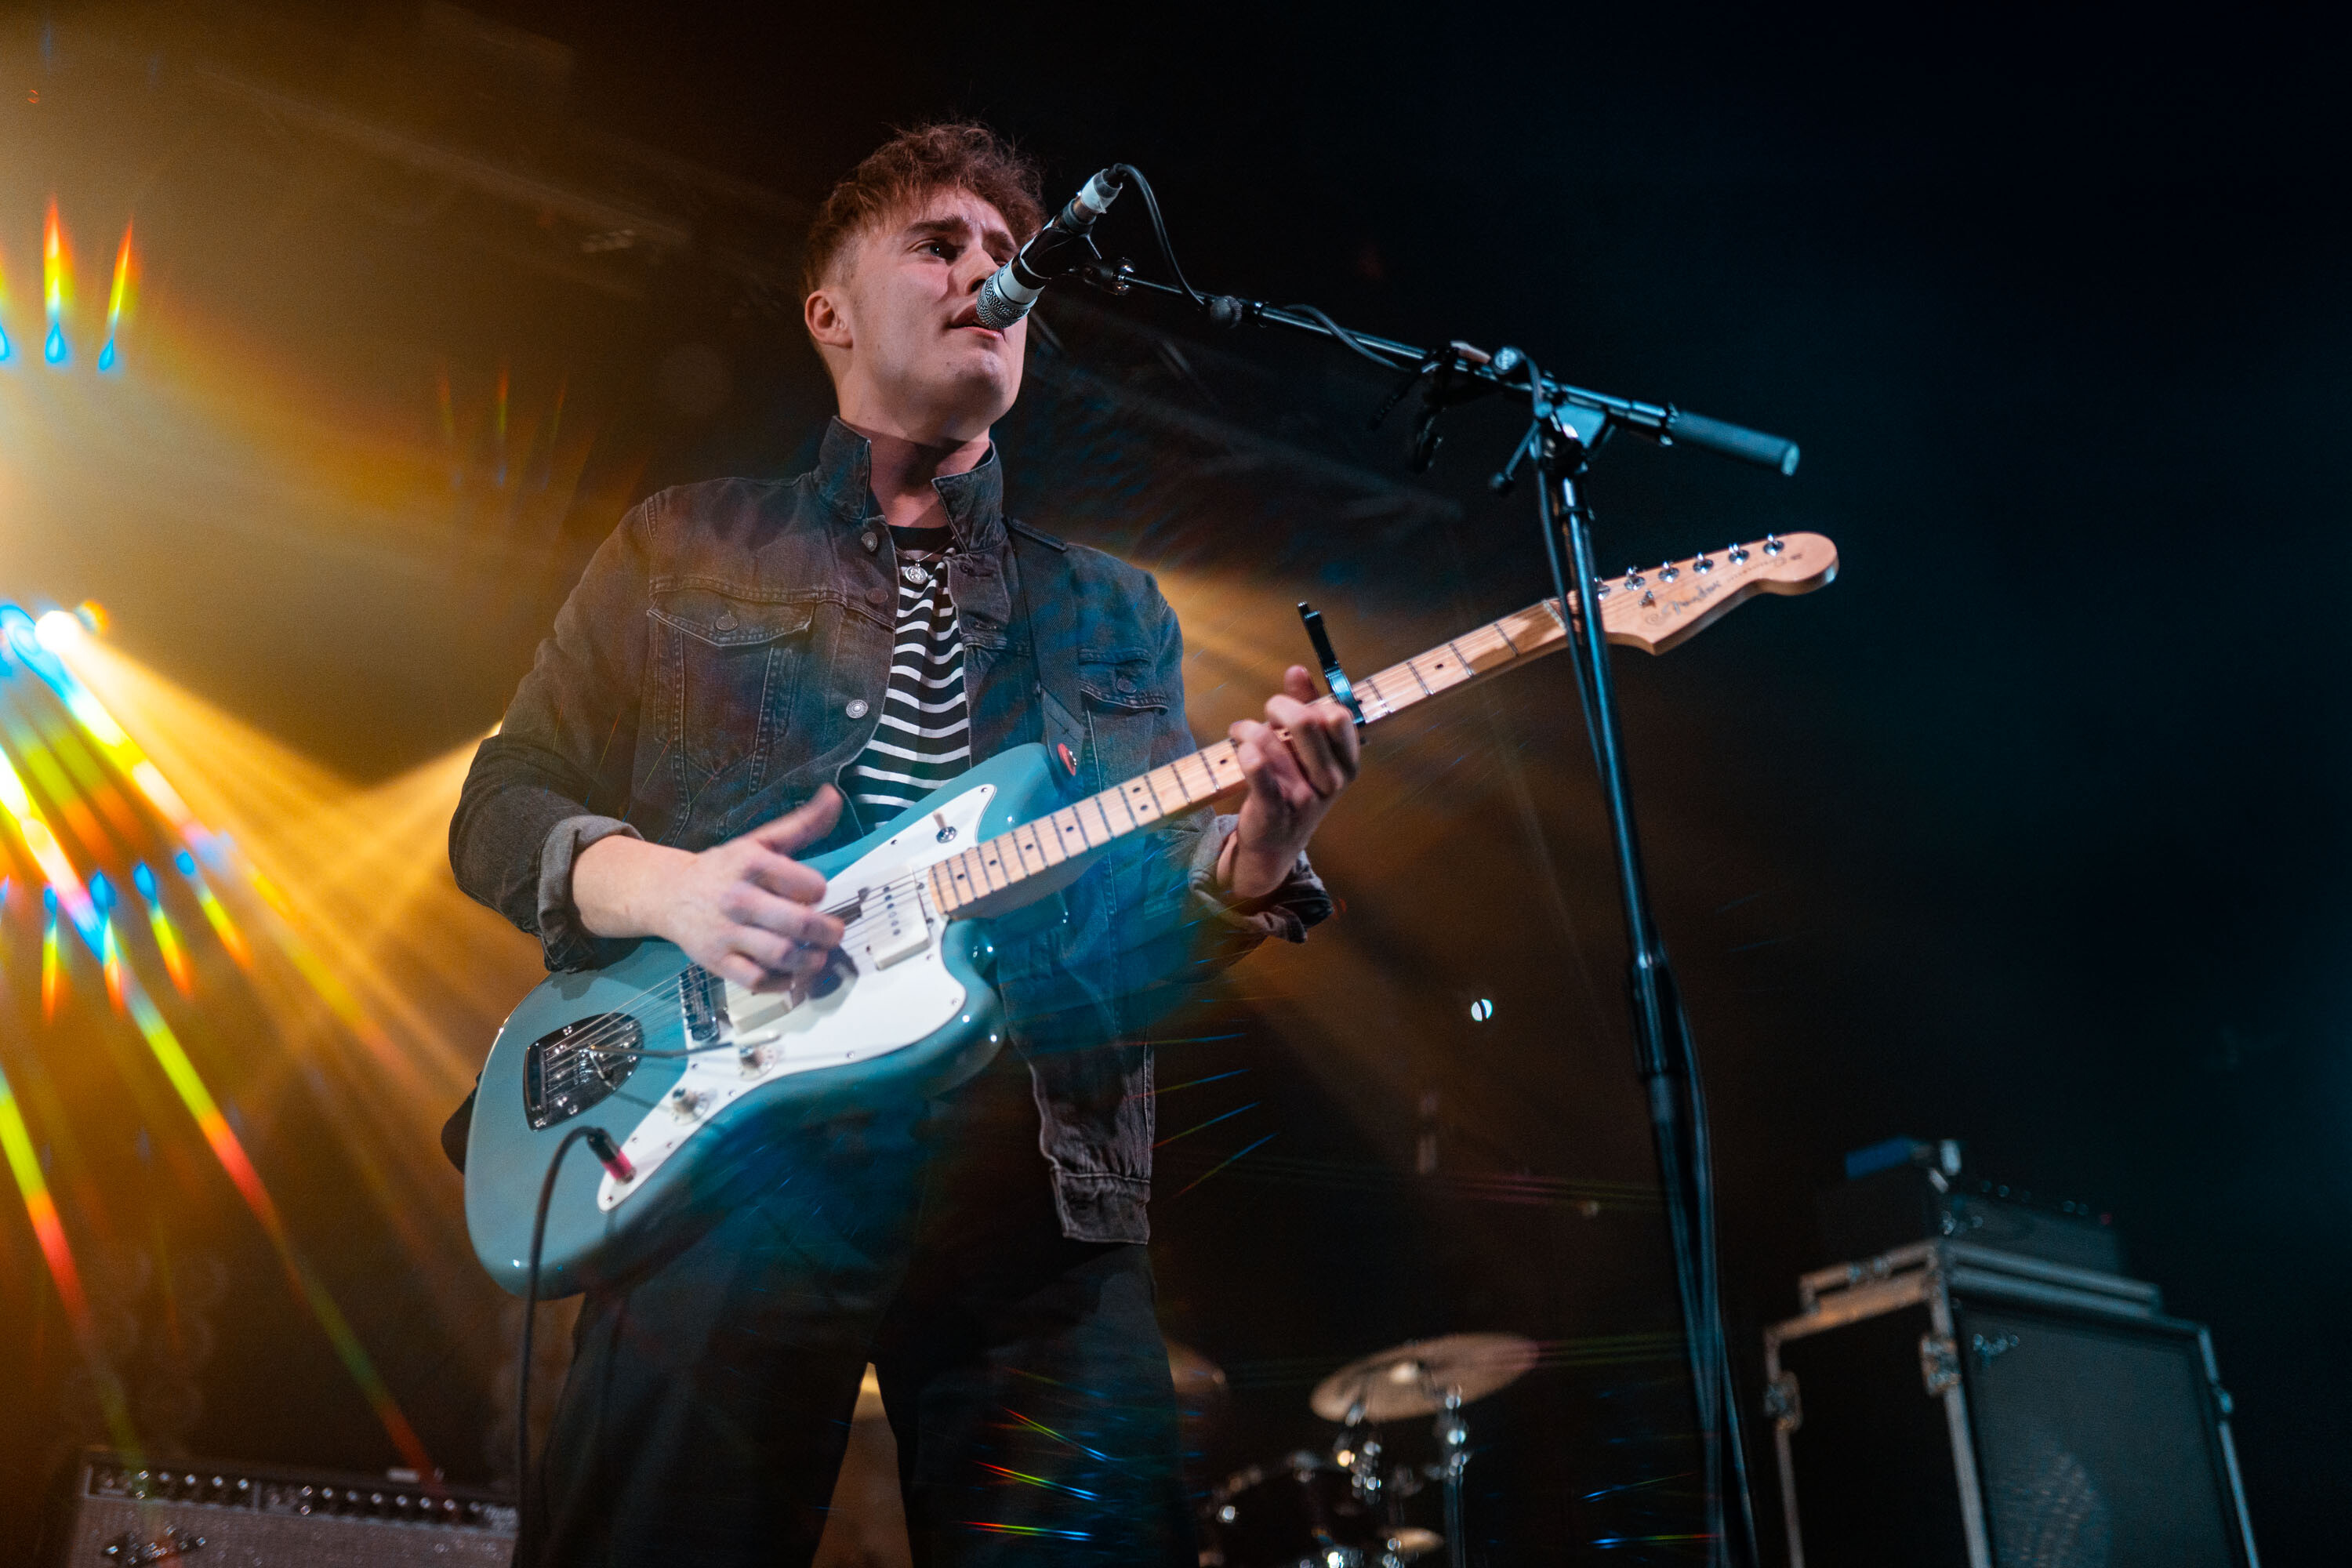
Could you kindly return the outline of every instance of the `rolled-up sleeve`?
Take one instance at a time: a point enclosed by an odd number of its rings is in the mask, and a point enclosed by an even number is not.
[[[1304,851],[1298,856],[1282,883],[1269,894],[1252,900],[1237,900],[1217,881],[1217,867],[1225,843],[1238,826],[1237,816],[1220,814],[1196,839],[1188,873],[1189,892],[1202,910],[1224,928],[1243,933],[1251,944],[1270,938],[1296,943],[1304,942],[1308,929],[1329,918],[1335,908],[1331,896]]]
[[[571,885],[579,852],[605,836],[637,833],[626,821],[645,662],[650,555],[660,523],[662,496],[635,507],[597,552],[560,613],[495,732],[477,750],[450,829],[450,862],[460,888],[540,940],[550,970],[580,969],[608,962],[623,945],[595,937],[582,925]]]

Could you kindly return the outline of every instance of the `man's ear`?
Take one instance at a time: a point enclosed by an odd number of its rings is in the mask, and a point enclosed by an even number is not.
[[[820,345],[846,350],[853,346],[853,333],[839,291],[829,284],[812,292],[804,299],[804,324],[812,339]]]

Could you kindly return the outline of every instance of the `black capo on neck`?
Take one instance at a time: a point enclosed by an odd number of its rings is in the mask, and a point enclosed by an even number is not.
[[[1333,698],[1349,711],[1357,727],[1361,729],[1366,721],[1351,682],[1339,661],[1324,626],[1320,612],[1313,610],[1307,602],[1300,601],[1297,608]]]

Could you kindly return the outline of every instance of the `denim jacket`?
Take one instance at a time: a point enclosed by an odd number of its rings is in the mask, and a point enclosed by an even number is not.
[[[836,418],[824,433],[816,469],[784,482],[719,479],[660,491],[635,507],[591,561],[494,734],[478,748],[450,829],[451,858],[460,887],[540,939],[551,971],[599,966],[628,946],[585,931],[571,895],[572,867],[582,848],[616,832],[699,851],[783,814],[845,774],[873,734],[883,707],[897,605],[895,549],[871,502],[869,445]],[[1213,868],[1235,819],[1198,809],[1121,842],[1061,894],[996,921],[997,977],[1031,1074],[1064,1233],[1083,1241],[1143,1241],[1154,1125],[1150,1048],[1133,1038],[1182,983],[1227,964],[1270,935],[1297,942],[1332,906],[1304,856],[1276,894],[1240,907],[1216,892]],[[1184,716],[1181,629],[1151,576],[1103,552],[1025,530],[1017,552],[1002,508],[1002,475],[993,453],[972,471],[935,480],[954,541],[947,574],[961,626],[975,760],[1033,739],[1069,749],[1072,796],[1109,786],[1195,749]],[[845,802],[841,822],[813,856],[870,831]]]

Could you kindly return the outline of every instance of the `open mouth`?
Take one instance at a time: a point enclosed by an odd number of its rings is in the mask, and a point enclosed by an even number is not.
[[[976,308],[961,313],[948,323],[950,330],[968,329],[981,333],[992,339],[1002,341],[1004,334],[1001,331],[982,325],[977,320]]]

